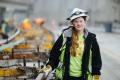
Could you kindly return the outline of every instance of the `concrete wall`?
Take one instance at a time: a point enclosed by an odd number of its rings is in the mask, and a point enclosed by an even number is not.
[[[34,8],[34,12],[32,13],[36,14],[31,17],[33,17],[40,16],[46,18],[46,20],[51,21],[53,19],[57,20],[58,22],[65,21],[65,20],[69,15],[70,11],[75,7],[76,7],[88,10],[89,12],[90,18],[90,22],[109,22],[113,21],[112,22],[116,20],[119,21],[120,21],[120,3],[118,3],[120,1],[118,0],[119,1],[117,2],[116,3],[117,0],[35,0],[34,5],[35,3]]]
[[[98,21],[107,22],[105,21],[110,22],[112,22],[116,20],[120,21],[120,4],[115,3],[114,0],[97,0],[96,4],[94,4],[93,3],[94,7],[92,9],[92,15],[93,13],[92,18],[93,20]],[[96,5],[96,8],[95,6]],[[96,19],[93,19],[94,18]]]

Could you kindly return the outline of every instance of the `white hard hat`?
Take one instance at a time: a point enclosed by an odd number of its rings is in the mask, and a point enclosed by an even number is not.
[[[66,19],[71,21],[75,19],[76,18],[83,16],[84,18],[84,16],[88,19],[89,16],[87,15],[87,11],[83,10],[84,9],[74,8],[71,13],[69,18]]]

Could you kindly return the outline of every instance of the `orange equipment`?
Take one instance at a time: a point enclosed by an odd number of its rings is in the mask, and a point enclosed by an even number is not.
[[[41,26],[44,24],[45,20],[42,18],[37,18],[33,21],[36,25]]]
[[[24,19],[22,23],[21,28],[24,30],[28,30],[32,29],[32,26],[29,20],[30,19]]]

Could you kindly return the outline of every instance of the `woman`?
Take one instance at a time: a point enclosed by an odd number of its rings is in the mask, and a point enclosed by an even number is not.
[[[86,11],[81,9],[76,8],[72,11],[71,16],[67,19],[71,21],[71,26],[67,29],[65,29],[56,42],[53,47],[50,53],[50,56],[49,61],[46,68],[43,68],[42,70],[47,73],[52,70],[58,67],[60,62],[62,62],[62,77],[59,77],[57,74],[56,77],[62,78],[59,80],[92,80],[93,77],[95,79],[93,80],[100,80],[100,76],[101,74],[100,72],[102,64],[100,52],[98,43],[96,39],[96,35],[90,32],[86,29],[86,23],[88,19],[88,16]],[[92,77],[90,77],[91,75]]]

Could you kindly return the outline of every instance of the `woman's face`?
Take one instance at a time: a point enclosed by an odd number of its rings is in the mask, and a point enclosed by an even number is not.
[[[79,32],[84,31],[85,25],[86,27],[86,22],[83,17],[79,17],[79,18],[74,19],[72,22],[73,27],[78,31],[81,31]]]

